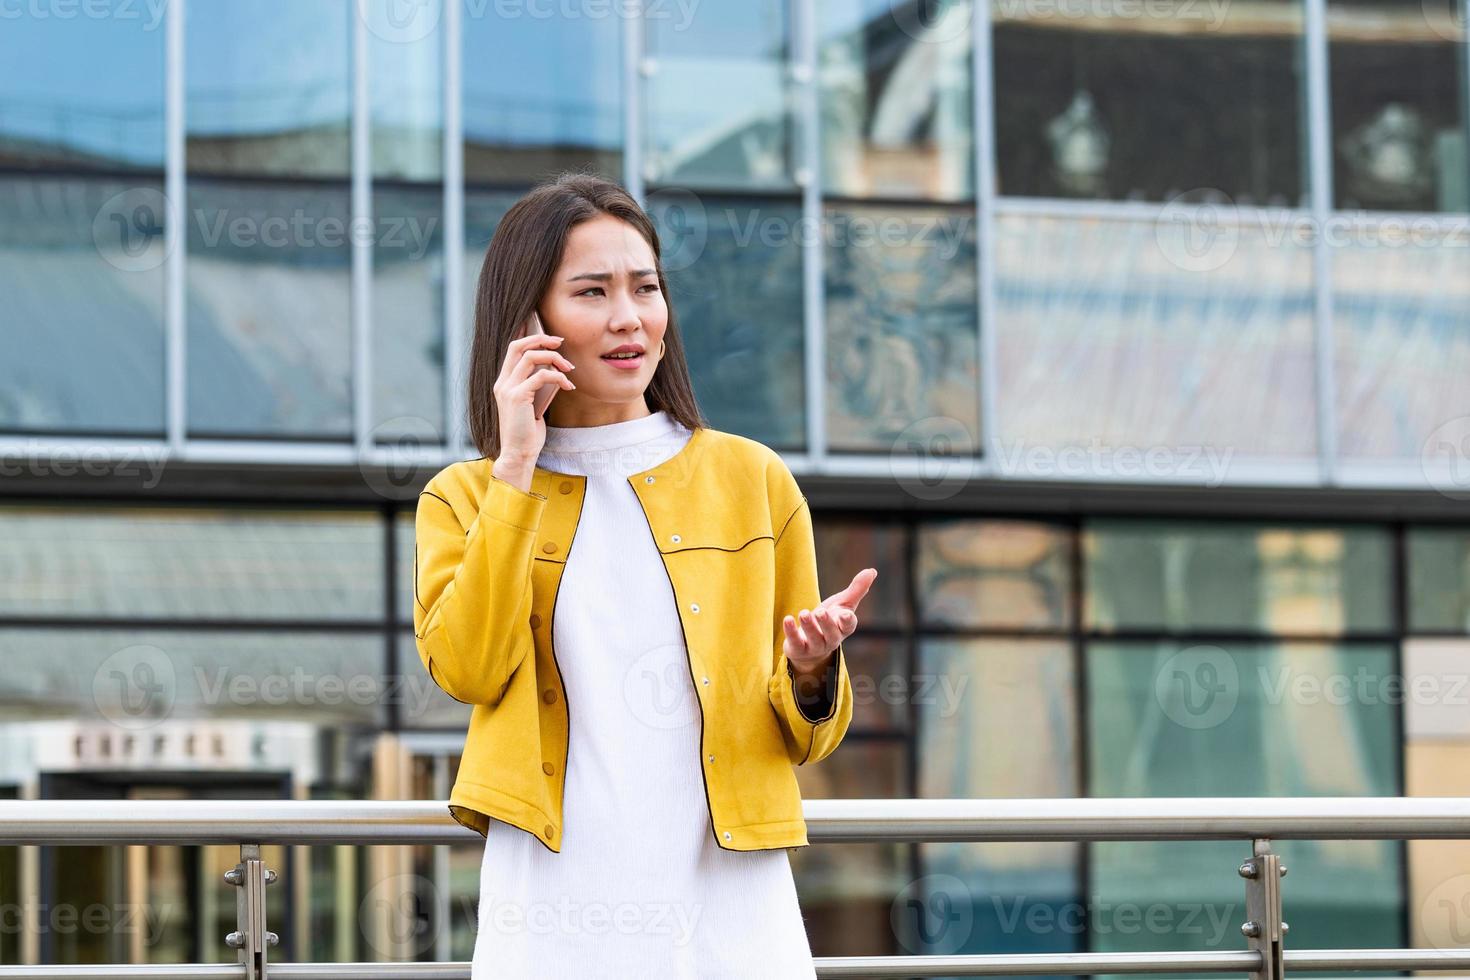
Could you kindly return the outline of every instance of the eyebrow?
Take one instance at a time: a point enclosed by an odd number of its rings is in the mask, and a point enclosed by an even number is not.
[[[585,272],[570,277],[565,281],[570,282],[586,279],[598,281],[610,281],[613,277],[611,273],[603,272]],[[640,278],[653,275],[657,272],[652,268],[630,270],[629,278]]]

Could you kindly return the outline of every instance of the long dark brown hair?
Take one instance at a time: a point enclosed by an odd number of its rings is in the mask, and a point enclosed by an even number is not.
[[[691,430],[706,426],[693,392],[684,349],[663,268],[658,234],[647,214],[624,188],[612,181],[590,174],[568,171],[538,185],[512,205],[499,222],[485,255],[476,290],[473,339],[469,363],[467,409],[470,435],[479,452],[487,459],[497,458],[501,449],[497,407],[493,387],[518,328],[538,305],[560,263],[571,229],[603,213],[631,224],[648,243],[654,257],[659,286],[669,308],[664,353],[644,394],[651,412],[661,410]]]

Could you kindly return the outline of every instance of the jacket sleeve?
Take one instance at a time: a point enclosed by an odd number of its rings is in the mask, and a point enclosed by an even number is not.
[[[804,495],[776,537],[775,548],[775,595],[773,651],[774,670],[768,685],[769,699],[780,722],[789,757],[798,765],[819,761],[829,755],[840,743],[849,726],[853,710],[851,684],[843,649],[840,644],[828,669],[824,689],[812,697],[798,697],[792,665],[785,655],[783,617],[816,608],[821,603],[811,516]]]
[[[440,493],[437,476],[419,495],[415,523],[414,629],[417,649],[433,681],[451,697],[464,703],[497,705],[511,676],[534,647],[529,619],[533,595],[532,568],[535,534],[546,506],[546,496],[526,491],[493,476],[489,479],[476,516],[464,528],[449,502],[453,494]]]

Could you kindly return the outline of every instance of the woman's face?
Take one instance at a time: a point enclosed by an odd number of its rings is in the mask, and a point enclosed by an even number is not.
[[[603,213],[572,228],[561,261],[538,308],[546,332],[565,338],[559,352],[576,367],[566,374],[578,388],[559,391],[547,412],[552,425],[593,425],[640,416],[647,411],[643,395],[653,377],[668,319],[668,308],[658,280],[652,250],[633,225]],[[628,344],[642,351],[630,360],[610,361],[606,355]]]

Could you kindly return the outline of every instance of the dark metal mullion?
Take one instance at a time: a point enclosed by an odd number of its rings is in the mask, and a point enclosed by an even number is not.
[[[1408,616],[1408,585],[1407,524],[1397,520],[1391,527],[1391,581],[1392,627],[1396,635],[1392,645],[1393,667],[1403,685],[1405,677],[1404,648],[1409,627]],[[1395,843],[1398,852],[1400,893],[1399,914],[1401,933],[1396,945],[1404,946],[1412,934],[1412,919],[1410,908],[1411,885],[1409,867],[1409,840],[1400,840]],[[1405,697],[1393,699],[1394,729],[1398,736],[1398,751],[1393,755],[1396,765],[1395,782],[1396,794],[1401,797],[1406,796],[1406,753],[1408,748]],[[1407,971],[1395,971],[1395,976],[1407,976]]]
[[[1084,622],[1087,581],[1083,551],[1084,517],[1079,515],[1070,529],[1069,544],[1070,587],[1068,624],[1072,633],[1071,646],[1074,680],[1075,715],[1077,727],[1075,734],[1075,761],[1078,795],[1084,798],[1092,797],[1091,772],[1088,751],[1092,741],[1089,736],[1090,713],[1088,705],[1089,679],[1087,667],[1087,640],[1091,635]],[[1085,952],[1094,951],[1094,937],[1090,919],[1090,890],[1092,886],[1091,866],[1093,842],[1083,840],[1079,843],[1077,880],[1081,901],[1081,921]]]
[[[385,580],[383,587],[385,614],[383,625],[384,649],[384,677],[388,690],[400,692],[397,696],[387,699],[385,724],[388,732],[398,733],[401,729],[402,678],[399,674],[398,640],[399,628],[397,608],[397,583],[399,579],[398,567],[397,528],[399,509],[391,502],[385,502],[381,508],[384,532],[384,558]]]
[[[906,570],[906,586],[904,603],[908,612],[905,648],[908,674],[912,678],[918,676],[921,621],[918,599],[917,563],[920,517],[913,515],[899,525],[904,532],[903,557]],[[907,699],[907,724],[908,732],[906,762],[908,777],[907,793],[910,799],[919,799],[920,782],[918,769],[920,764],[919,746],[923,733],[916,699],[911,696]],[[910,883],[921,880],[923,873],[920,841],[907,844]]]

